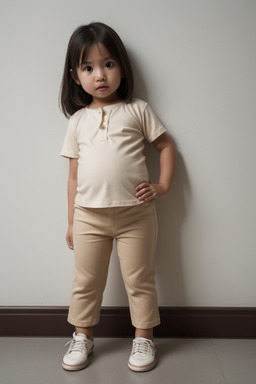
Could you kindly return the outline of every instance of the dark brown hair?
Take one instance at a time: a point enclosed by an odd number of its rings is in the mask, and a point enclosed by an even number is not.
[[[73,33],[69,41],[66,57],[60,93],[60,106],[62,111],[67,118],[78,110],[89,105],[92,101],[92,96],[83,90],[83,88],[75,82],[71,74],[70,69],[76,71],[76,69],[85,59],[93,45],[100,43],[107,49],[113,58],[120,65],[122,76],[121,83],[117,91],[119,98],[127,102],[131,101],[134,84],[132,68],[127,52],[118,34],[110,27],[100,22],[90,23],[90,24],[78,27]]]

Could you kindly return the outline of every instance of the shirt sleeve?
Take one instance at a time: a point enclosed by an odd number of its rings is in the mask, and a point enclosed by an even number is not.
[[[162,134],[166,132],[166,130],[156,115],[153,111],[148,104],[147,104],[144,110],[143,117],[143,133],[145,138],[150,142],[152,142],[156,139]]]
[[[76,127],[77,123],[76,125],[77,120],[75,115],[74,115],[70,118],[69,122],[63,145],[61,151],[60,155],[64,157],[71,158],[79,158],[79,147],[77,142]]]

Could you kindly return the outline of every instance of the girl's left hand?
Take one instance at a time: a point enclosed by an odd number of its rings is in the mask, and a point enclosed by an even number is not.
[[[152,200],[155,198],[163,196],[168,192],[168,189],[166,188],[161,184],[152,184],[148,182],[143,182],[136,187],[136,190],[137,192],[135,196],[140,200],[143,200],[148,201]]]

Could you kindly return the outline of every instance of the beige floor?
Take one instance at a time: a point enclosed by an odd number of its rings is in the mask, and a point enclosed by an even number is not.
[[[62,369],[61,364],[62,356],[66,350],[65,343],[69,340],[62,338],[0,338],[0,382],[4,384],[84,384],[88,383],[105,384],[144,384],[163,384],[167,383],[178,384],[256,384],[256,340],[190,339],[156,339],[155,343],[158,351],[158,364],[154,370],[146,373],[139,373],[131,372],[127,366],[127,360],[130,352],[131,340],[127,339],[116,339],[104,338],[96,339],[95,351],[90,360],[89,365],[85,370],[77,372],[67,372]]]

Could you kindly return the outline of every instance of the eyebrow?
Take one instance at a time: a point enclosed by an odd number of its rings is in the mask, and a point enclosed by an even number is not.
[[[104,58],[101,60],[102,62],[110,60],[113,60],[114,62],[114,58],[111,56]],[[86,61],[81,62],[80,65],[88,64],[92,64],[93,62],[85,60]]]

